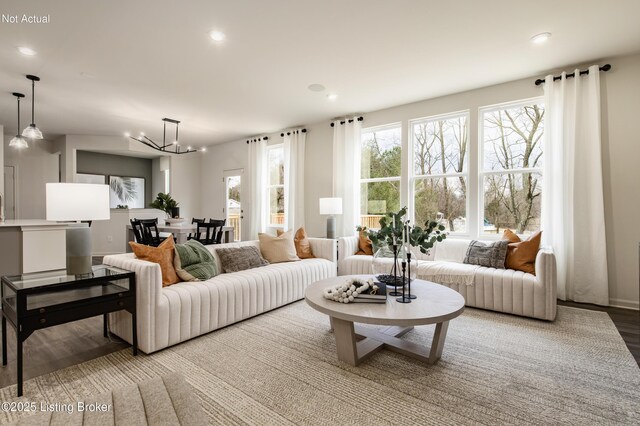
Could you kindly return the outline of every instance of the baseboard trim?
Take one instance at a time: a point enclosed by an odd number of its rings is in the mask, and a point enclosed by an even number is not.
[[[610,299],[610,305],[608,306],[614,307],[635,310],[640,310],[640,302],[631,300],[623,299],[612,299],[614,298]]]

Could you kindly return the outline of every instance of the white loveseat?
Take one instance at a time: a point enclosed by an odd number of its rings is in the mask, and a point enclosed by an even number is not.
[[[162,288],[161,270],[158,264],[136,259],[133,254],[110,255],[103,258],[103,263],[136,272],[138,347],[146,353],[151,353],[301,299],[307,286],[316,281],[336,276],[336,240],[309,238],[315,258],[292,262],[280,263],[233,273],[224,273],[204,282],[183,282]],[[131,316],[125,312],[110,313],[109,324],[112,332],[131,343]],[[207,246],[214,256],[221,272],[220,261],[215,252],[219,248],[253,245],[259,247],[259,241],[244,242]]]
[[[556,261],[553,252],[548,249],[540,249],[537,255],[535,265],[536,275],[514,270],[471,266],[462,263],[471,240],[465,240],[449,238],[438,244],[427,255],[417,252],[413,255],[418,259],[418,278],[434,281],[447,286],[459,292],[465,299],[467,306],[553,321],[556,315]],[[338,275],[372,274],[373,256],[355,255],[358,249],[358,237],[341,237],[338,242]],[[444,265],[451,261],[450,268],[468,274],[468,283],[458,283],[446,276],[433,277],[433,267]]]

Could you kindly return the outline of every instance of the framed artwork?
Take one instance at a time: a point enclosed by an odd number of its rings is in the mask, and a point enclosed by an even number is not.
[[[76,183],[102,184],[106,184],[108,178],[104,175],[94,174],[76,173],[76,180],[75,178]]]
[[[136,177],[109,176],[110,196],[110,208],[118,208],[118,206],[126,206],[130,209],[139,208],[145,208],[145,178]]]

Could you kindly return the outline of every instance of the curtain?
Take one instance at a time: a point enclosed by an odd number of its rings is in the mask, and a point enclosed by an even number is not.
[[[360,152],[361,124],[356,118],[350,120],[338,120],[334,122],[333,147],[333,196],[342,198],[343,208],[343,214],[336,217],[336,228],[337,236],[351,236],[355,234],[355,228],[360,222],[360,163],[361,159]]]
[[[306,133],[296,130],[284,135],[284,162],[285,166],[284,183],[284,193],[286,210],[285,223],[285,230],[293,229],[294,231],[304,225],[305,218],[304,215],[304,175],[305,149]]]
[[[579,76],[579,70],[575,70],[575,78],[567,79],[564,72],[560,80],[553,82],[553,75],[545,78],[545,159],[543,181],[543,199],[542,226],[544,243],[553,247],[557,262],[558,296],[562,301],[567,299],[579,302],[605,305],[609,304],[601,154],[600,75],[599,66],[591,66],[587,76]]]
[[[250,186],[251,195],[249,234],[249,239],[258,239],[258,233],[264,232],[266,224],[265,213],[265,194],[264,187],[267,181],[266,158],[266,149],[267,141],[257,138],[260,140],[250,141],[248,145],[249,149]]]

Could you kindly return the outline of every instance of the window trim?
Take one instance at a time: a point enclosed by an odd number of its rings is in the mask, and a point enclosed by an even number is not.
[[[477,234],[478,238],[489,240],[498,240],[502,238],[501,234],[497,234],[484,232],[484,226],[485,190],[484,192],[485,177],[490,175],[511,174],[539,173],[544,180],[544,166],[513,169],[493,170],[484,170],[484,156],[485,150],[484,145],[484,114],[500,110],[525,106],[533,104],[540,104],[544,105],[544,96],[538,96],[525,99],[495,104],[478,108],[478,136],[477,140],[478,146],[478,183],[477,187],[478,197],[478,227]],[[543,148],[543,160],[545,154]],[[541,202],[541,212],[543,207]]]
[[[453,112],[418,118],[408,120],[408,151],[409,159],[408,184],[409,196],[408,201],[409,217],[412,223],[416,224],[415,217],[415,185],[417,180],[463,177],[466,179],[467,189],[465,211],[466,230],[463,232],[449,232],[449,235],[457,237],[470,237],[471,231],[469,213],[471,209],[469,192],[470,188],[471,150],[472,139],[471,138],[471,111],[468,109]],[[419,175],[415,173],[415,150],[415,132],[413,131],[414,125],[422,123],[440,121],[460,117],[466,117],[466,124],[468,139],[465,154],[465,171],[461,172],[442,173],[427,175]]]

